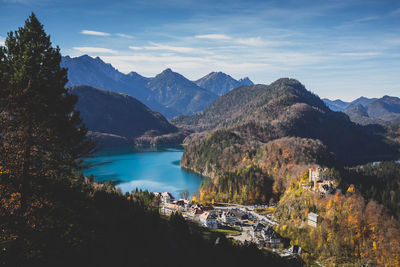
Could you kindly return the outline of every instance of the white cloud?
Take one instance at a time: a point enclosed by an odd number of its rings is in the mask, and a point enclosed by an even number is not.
[[[86,35],[101,36],[110,36],[110,34],[105,32],[96,31],[88,30],[83,30],[79,33]]]
[[[0,46],[4,46],[5,44],[5,38],[1,36],[0,37]]]
[[[233,40],[235,43],[243,45],[252,46],[277,46],[288,45],[292,44],[291,42],[287,41],[275,41],[265,40],[262,38],[258,36],[259,37],[242,38],[238,38]]]
[[[159,44],[155,43],[151,43],[150,42],[151,46],[145,46],[144,49],[149,50],[162,50],[175,52],[182,53],[191,53],[196,51],[196,49],[189,47],[174,46]]]
[[[291,43],[287,41],[275,41],[265,40],[259,36],[258,37],[240,38],[236,38],[223,34],[207,34],[205,35],[196,35],[195,38],[199,39],[203,39],[217,41],[224,41],[222,42],[228,41],[231,43],[248,46],[267,46],[286,45]]]
[[[150,42],[149,44],[151,45],[147,46],[140,46],[142,47],[136,46],[129,46],[130,49],[136,51],[140,50],[159,51],[168,51],[180,53],[210,53],[203,49],[190,47],[176,46],[161,44]]]
[[[336,55],[340,56],[355,57],[372,57],[382,55],[382,53],[380,52],[344,52],[342,53],[337,53]]]
[[[123,38],[132,39],[133,37],[133,36],[126,34],[120,33],[118,33],[115,35]]]
[[[98,47],[73,47],[74,50],[85,53],[100,53],[113,54],[117,54],[117,51],[111,49]]]
[[[256,37],[254,38],[244,38],[235,40],[236,43],[245,45],[254,46],[261,46],[267,43],[260,37]]]
[[[133,46],[129,46],[129,49],[137,51],[138,50],[142,50],[143,48],[144,47]]]
[[[195,38],[200,39],[219,40],[230,40],[233,38],[229,36],[224,34],[206,34],[204,35],[196,35]]]

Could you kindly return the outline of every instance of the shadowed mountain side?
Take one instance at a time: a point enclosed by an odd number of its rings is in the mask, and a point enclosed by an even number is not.
[[[147,78],[142,76],[135,72],[124,74],[120,72],[111,65],[104,62],[99,57],[93,58],[84,54],[83,56],[72,58],[68,56],[62,58],[61,66],[68,69],[68,77],[69,81],[67,85],[72,86],[85,85],[130,95],[136,98],[152,109],[161,113],[169,119],[182,114],[192,114],[202,110],[211,104],[218,97],[209,91],[199,87],[193,82],[187,79],[181,75],[168,69],[153,78]],[[242,84],[249,81],[243,80]]]
[[[400,98],[388,96],[384,96],[371,102],[364,106],[360,104],[352,104],[347,107],[344,111],[351,119],[351,120],[355,122],[363,125],[376,123],[387,126],[394,123],[400,123]]]
[[[357,125],[350,121],[347,115],[339,112],[332,112],[319,97],[306,90],[304,86],[296,80],[284,78],[278,80],[270,85],[257,85],[237,88],[220,97],[209,107],[201,113],[191,116],[181,116],[172,121],[180,127],[197,131],[210,131],[216,128],[224,128],[236,134],[246,142],[256,141],[264,143],[283,137],[297,137],[317,139],[321,140],[331,152],[335,153],[338,159],[348,164],[352,164],[364,162],[391,158],[398,153],[396,146],[387,143],[386,139],[380,134],[385,130]]]
[[[181,75],[169,69],[167,69],[153,78],[148,82],[147,86],[152,93],[148,96],[147,100],[157,102],[169,108],[176,110],[181,114],[192,114],[201,111],[210,105],[217,97],[216,95],[198,86]]]
[[[120,94],[109,91],[102,90],[87,86],[76,86],[69,89],[71,93],[78,96],[78,100],[76,107],[80,112],[85,124],[91,132],[91,135],[103,144],[112,145],[129,144],[133,145],[137,138],[146,136],[148,140],[156,137],[165,136],[171,136],[171,138],[181,140],[176,140],[175,144],[179,144],[183,139],[182,133],[178,133],[178,129],[167,121],[166,118],[159,113],[151,110],[139,101],[132,97],[124,94]]]

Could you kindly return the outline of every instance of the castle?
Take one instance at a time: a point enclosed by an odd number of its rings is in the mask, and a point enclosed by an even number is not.
[[[321,167],[317,166],[311,166],[309,169],[309,182],[313,182],[313,185],[312,190],[323,193],[329,193],[333,192],[335,188],[333,184],[333,179],[329,176],[327,168],[323,169]]]

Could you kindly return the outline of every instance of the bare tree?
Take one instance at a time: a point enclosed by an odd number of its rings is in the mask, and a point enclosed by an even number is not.
[[[179,195],[181,199],[186,199],[186,201],[189,197],[189,193],[188,189],[185,189],[181,191]]]

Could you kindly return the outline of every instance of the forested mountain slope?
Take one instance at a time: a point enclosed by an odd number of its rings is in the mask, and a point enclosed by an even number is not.
[[[84,122],[95,138],[102,143],[108,145],[117,146],[130,144],[134,145],[134,140],[145,135],[152,136],[159,136],[171,134],[178,134],[178,129],[167,121],[167,119],[158,112],[153,111],[136,99],[128,95],[98,89],[88,86],[74,86],[69,89],[71,93],[78,96],[78,101],[76,105],[77,110],[79,110]]]
[[[348,116],[340,112],[332,112],[319,97],[306,90],[301,83],[293,79],[284,78],[278,80],[270,85],[257,85],[237,88],[219,98],[209,107],[201,113],[190,116],[181,116],[173,120],[174,125],[200,132],[209,132],[214,129],[224,129],[235,134],[246,143],[255,142],[266,143],[272,140],[284,137],[296,137],[318,139],[343,162],[348,163],[364,162],[394,157],[397,151],[395,146],[387,144],[385,138],[378,132],[385,130],[357,125],[349,120]],[[192,148],[189,144],[187,152]]]

